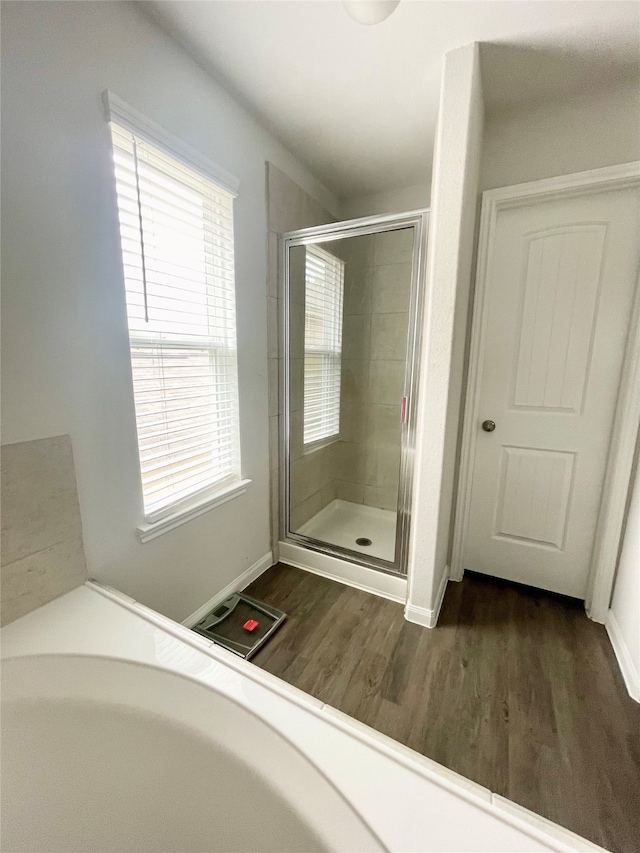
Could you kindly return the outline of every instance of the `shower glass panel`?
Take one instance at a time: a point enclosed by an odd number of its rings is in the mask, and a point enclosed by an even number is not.
[[[387,571],[405,572],[412,431],[417,344],[415,319],[419,301],[419,285],[427,216],[421,213],[394,220],[362,220],[298,232],[285,236],[287,353],[286,446],[285,537],[307,546]]]

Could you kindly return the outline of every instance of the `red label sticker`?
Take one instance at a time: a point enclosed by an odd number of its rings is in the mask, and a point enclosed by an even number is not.
[[[250,632],[254,630],[259,624],[258,620],[252,619],[248,619],[243,625],[244,629]]]

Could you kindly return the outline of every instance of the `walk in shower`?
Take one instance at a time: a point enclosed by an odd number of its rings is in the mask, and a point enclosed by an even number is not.
[[[419,211],[400,215],[362,219],[293,232],[283,236],[285,288],[284,342],[285,346],[284,487],[282,496],[285,540],[384,571],[406,575],[413,455],[421,300],[426,244],[427,212]]]

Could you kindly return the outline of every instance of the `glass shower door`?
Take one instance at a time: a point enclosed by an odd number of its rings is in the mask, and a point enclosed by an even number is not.
[[[412,443],[411,426],[417,353],[416,322],[419,299],[420,267],[424,249],[425,223],[423,214],[413,215],[411,222],[348,223],[300,232],[285,239],[287,278],[286,521],[286,536],[299,543],[388,571],[402,572],[408,525],[408,455]]]

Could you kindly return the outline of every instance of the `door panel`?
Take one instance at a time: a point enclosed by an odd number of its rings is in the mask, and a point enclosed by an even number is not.
[[[487,278],[486,315],[479,374],[480,402],[468,529],[463,558],[465,568],[584,598],[637,272],[640,198],[637,189],[628,187],[498,210]],[[485,433],[480,426],[485,419],[496,421],[495,431]]]
[[[494,537],[560,550],[563,549],[573,480],[575,454],[563,452],[515,447],[502,447],[501,473]]]
[[[601,279],[600,275],[605,233],[603,224],[553,230],[525,239],[526,269],[523,285],[524,304],[519,332],[519,348],[513,398],[513,407],[573,411],[580,409],[587,376],[587,369]]]

